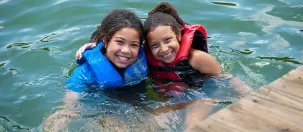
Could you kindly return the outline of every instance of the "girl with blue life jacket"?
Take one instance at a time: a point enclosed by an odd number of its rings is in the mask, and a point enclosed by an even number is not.
[[[80,93],[84,93],[107,89],[116,89],[127,86],[131,86],[137,84],[142,84],[147,78],[147,62],[144,50],[142,44],[143,38],[143,27],[141,21],[133,12],[126,10],[114,10],[102,19],[101,24],[92,35],[90,41],[94,43],[95,48],[85,51],[82,58],[78,63],[79,65],[73,72],[66,82],[66,88],[67,88],[64,100],[64,109],[60,111],[57,111],[46,119],[44,130],[47,131],[59,131],[64,125],[67,120],[74,119],[80,116],[73,111],[79,107],[79,101]]]
[[[104,18],[101,24],[95,32],[93,33],[90,41],[95,43],[96,45],[95,49],[84,51],[82,59],[77,61],[79,65],[73,72],[67,81],[66,85],[68,89],[77,92],[81,92],[89,90],[87,86],[96,86],[100,89],[118,88],[120,87],[132,85],[139,83],[147,78],[147,62],[145,54],[143,48],[142,44],[143,38],[142,25],[140,19],[133,13],[129,11],[123,10],[114,10],[108,15]]]

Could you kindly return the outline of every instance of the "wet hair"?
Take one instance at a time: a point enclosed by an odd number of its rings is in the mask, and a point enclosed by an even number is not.
[[[100,26],[98,26],[96,30],[92,35],[90,41],[91,42],[96,42],[97,44],[100,42],[104,42],[102,43],[107,44],[110,40],[114,34],[116,32],[120,30],[121,29],[126,27],[135,29],[138,32],[140,43],[141,44],[144,38],[143,35],[143,26],[140,19],[132,12],[128,10],[121,9],[117,9],[112,11],[107,15],[104,17],[102,21]]]
[[[149,32],[153,31],[156,27],[161,26],[169,26],[173,29],[172,30],[176,35],[179,34],[180,28],[187,23],[182,20],[179,16],[177,12],[174,8],[173,6],[166,2],[161,2],[163,3],[158,4],[155,8],[148,13],[148,17],[144,23],[144,32],[145,38]]]

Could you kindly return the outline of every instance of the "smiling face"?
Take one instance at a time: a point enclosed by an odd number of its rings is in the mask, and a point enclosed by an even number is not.
[[[136,60],[139,52],[140,44],[139,35],[137,31],[135,29],[126,27],[124,28],[123,28],[114,33],[114,34],[110,40],[105,46],[106,50],[106,54],[105,56],[114,64],[119,68],[125,68]]]
[[[147,39],[148,45],[152,53],[154,58],[161,61],[165,63],[170,63],[174,61],[178,53],[180,48],[179,41],[181,40],[181,36],[180,33],[177,35],[173,32],[170,26],[157,26],[155,29],[147,34]]]

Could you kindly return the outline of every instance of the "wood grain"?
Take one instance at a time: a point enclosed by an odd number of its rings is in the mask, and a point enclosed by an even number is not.
[[[197,125],[189,131],[222,132],[303,132],[303,66],[302,66],[290,72],[268,85],[264,86],[256,91],[251,93],[247,96],[223,109],[204,120]]]

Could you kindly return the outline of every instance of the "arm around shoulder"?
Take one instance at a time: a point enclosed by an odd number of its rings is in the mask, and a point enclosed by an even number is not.
[[[216,59],[209,54],[205,52],[195,49],[191,49],[189,55],[189,62],[190,64],[194,69],[199,71],[204,74],[213,75],[217,75],[221,73],[221,69],[219,64]]]

